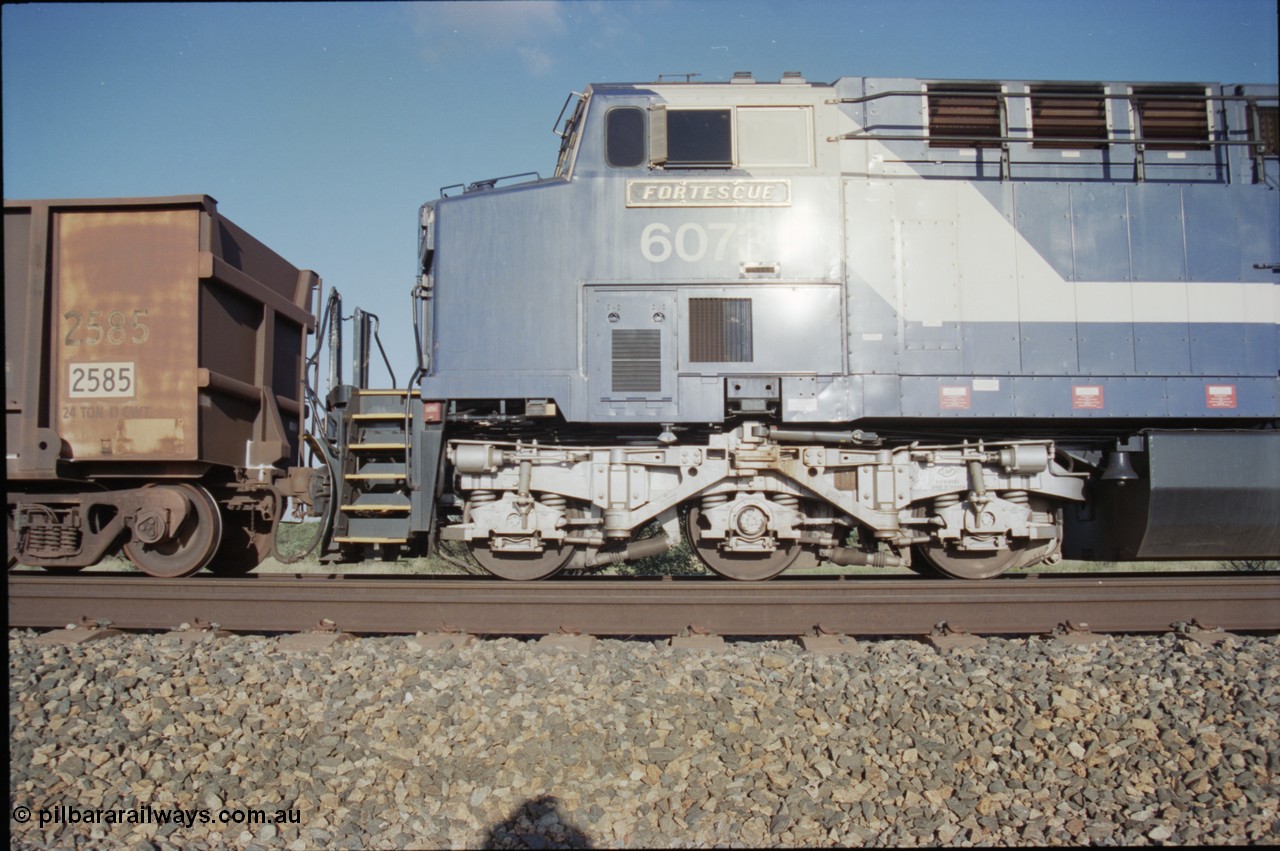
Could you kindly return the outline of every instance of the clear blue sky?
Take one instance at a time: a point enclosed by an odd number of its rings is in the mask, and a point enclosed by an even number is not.
[[[557,145],[550,128],[567,93],[595,81],[652,81],[660,74],[698,72],[704,81],[726,80],[738,69],[768,81],[797,69],[812,81],[882,75],[981,78],[1231,82],[1277,81],[1277,25],[1275,0],[850,0],[831,2],[651,0],[647,2],[590,2],[7,5],[3,6],[3,179],[6,198],[138,196],[205,193],[217,198],[221,211],[297,265],[315,269],[347,299],[382,315],[383,333],[403,382],[413,362],[408,294],[415,274],[417,208],[445,185],[526,171],[553,172]]]

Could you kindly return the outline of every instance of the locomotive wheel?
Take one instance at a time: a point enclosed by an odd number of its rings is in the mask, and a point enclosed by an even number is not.
[[[222,576],[237,576],[249,573],[271,555],[270,523],[261,519],[256,513],[249,513],[250,519],[245,523],[230,522],[223,525],[222,540],[207,567],[210,572]]]
[[[954,578],[974,580],[993,578],[1013,569],[1028,567],[1039,563],[1060,551],[1060,537],[1043,543],[1023,543],[1005,550],[970,552],[949,549],[946,545],[935,541],[915,546],[913,555],[942,575]],[[1058,529],[1061,535],[1061,516],[1047,500],[1034,496],[1030,505],[1035,511],[1055,515]]]
[[[518,581],[533,581],[547,578],[559,572],[572,560],[575,550],[571,544],[553,548],[546,545],[541,553],[527,553],[493,552],[487,542],[474,542],[468,545],[472,557],[488,572],[503,579]]]
[[[186,484],[170,486],[178,491],[190,502],[190,509],[180,525],[169,538],[149,545],[132,539],[123,546],[124,554],[145,573],[156,577],[173,578],[190,575],[210,563],[217,551],[222,538],[222,525],[221,516],[214,498],[204,488]]]
[[[917,546],[915,553],[925,563],[920,567],[932,567],[937,574],[958,579],[975,580],[992,578],[1000,575],[1021,562],[1025,555],[1026,547],[976,553],[961,551],[950,551],[942,544],[930,543]],[[923,572],[914,567],[917,572]]]
[[[719,540],[703,538],[702,511],[696,506],[689,509],[686,519],[686,535],[696,553],[709,568],[721,576],[738,581],[762,581],[776,576],[796,561],[801,551],[800,544],[794,542],[781,546],[769,553],[724,553],[719,550]]]

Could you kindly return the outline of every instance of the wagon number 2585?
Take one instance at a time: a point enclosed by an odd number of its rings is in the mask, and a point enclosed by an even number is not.
[[[149,328],[141,319],[147,315],[146,309],[133,309],[131,318],[118,310],[109,311],[91,310],[84,314],[79,311],[67,311],[62,317],[70,323],[63,342],[66,346],[96,345],[105,342],[112,345],[122,345],[127,342],[138,344],[144,343],[149,337]],[[106,326],[100,321],[106,312]]]
[[[110,363],[78,363],[69,365],[69,386],[67,392],[69,398],[125,397],[134,397],[134,386],[135,364],[131,362],[112,362]]]

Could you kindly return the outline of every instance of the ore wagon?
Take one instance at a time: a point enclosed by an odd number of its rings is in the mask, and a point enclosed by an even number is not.
[[[162,198],[6,201],[4,213],[8,560],[56,568],[81,568],[120,551],[148,574],[177,577],[206,567],[231,573],[253,568],[270,551],[270,533],[290,464],[296,463],[302,429],[304,346],[315,323],[309,306],[320,281],[314,273],[298,269],[218,212],[215,200],[204,195]]]

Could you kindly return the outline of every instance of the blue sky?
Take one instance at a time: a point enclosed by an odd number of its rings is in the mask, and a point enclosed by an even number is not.
[[[347,299],[382,315],[383,337],[403,382],[413,363],[408,294],[415,274],[417,208],[446,185],[526,171],[553,172],[557,147],[551,126],[566,95],[590,82],[652,81],[660,74],[697,72],[703,81],[724,80],[743,69],[766,81],[797,69],[813,82],[860,76],[1228,82],[1276,82],[1278,55],[1275,0],[848,0],[841,2],[766,0],[651,0],[644,2],[41,4],[3,6],[3,174],[5,198],[139,196],[205,193],[217,198],[222,212],[299,266],[315,269]]]

